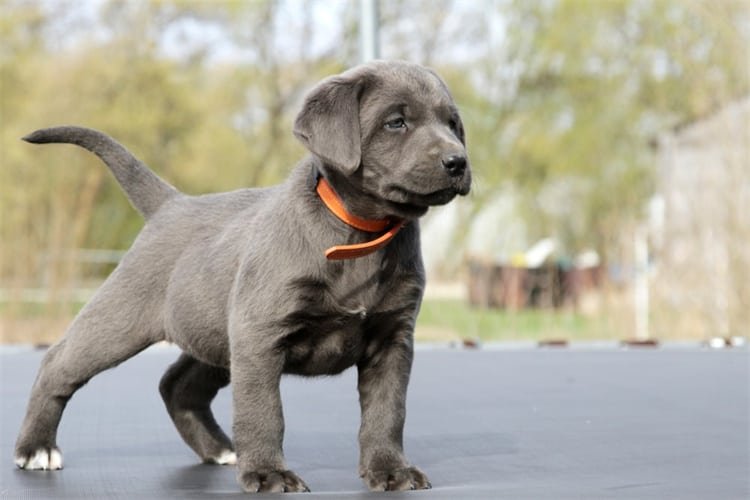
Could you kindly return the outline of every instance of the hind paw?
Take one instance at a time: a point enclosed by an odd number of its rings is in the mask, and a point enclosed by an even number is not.
[[[224,450],[215,457],[208,457],[204,459],[204,463],[208,463],[220,465],[236,465],[237,461],[237,457],[235,452],[230,450]]]

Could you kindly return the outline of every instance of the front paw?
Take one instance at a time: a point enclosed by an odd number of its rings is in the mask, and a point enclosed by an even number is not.
[[[303,480],[292,471],[288,470],[283,471],[277,470],[265,472],[250,471],[248,472],[240,472],[238,475],[238,481],[243,490],[248,493],[267,492],[275,493],[286,492],[309,492],[310,490]]]
[[[408,466],[408,467],[389,469],[391,470],[374,470],[366,469],[362,475],[363,480],[370,491],[399,491],[423,489],[429,489],[432,487],[427,477],[418,467]]]
[[[15,459],[15,463],[19,468],[29,470],[57,470],[62,469],[62,455],[59,449],[53,446],[44,446],[36,449],[27,449],[21,446],[16,452]]]

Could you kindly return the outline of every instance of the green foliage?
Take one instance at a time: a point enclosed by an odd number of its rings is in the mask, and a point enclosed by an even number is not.
[[[322,77],[354,64],[356,7],[337,7],[345,26],[324,48],[318,46],[332,26],[321,24],[312,10],[335,8],[331,2],[308,0],[194,2],[173,0],[90,3],[0,0],[0,110],[2,114],[0,192],[1,280],[22,285],[34,276],[64,283],[66,271],[52,268],[50,255],[72,248],[127,248],[142,224],[106,170],[89,154],[66,146],[30,146],[17,140],[35,128],[71,122],[103,129],[125,144],[158,173],[187,193],[203,193],[278,182],[305,152],[291,135],[291,124],[302,94]],[[579,0],[467,2],[400,1],[382,3],[384,57],[414,59],[434,65],[449,82],[463,115],[477,184],[473,196],[477,210],[503,183],[512,183],[523,196],[530,225],[540,236],[557,232],[573,250],[589,245],[605,252],[614,235],[640,216],[643,204],[651,193],[653,166],[649,143],[660,131],[703,115],[748,92],[747,49],[750,41],[747,3],[740,1],[583,1]],[[557,211],[543,210],[545,193],[556,187],[563,195]],[[190,27],[221,36],[190,36]],[[213,58],[219,49],[230,51],[233,57]]]
[[[698,118],[747,93],[750,88],[747,61],[750,38],[748,5],[743,2],[596,1],[561,0],[550,2],[512,1],[508,13],[507,59],[516,69],[516,91],[500,128],[498,156],[507,158],[507,175],[530,196],[536,196],[542,188],[561,179],[585,179],[586,189],[567,201],[577,207],[574,218],[564,209],[548,218],[548,223],[564,235],[573,249],[592,244],[606,253],[606,241],[630,222],[641,217],[642,205],[652,191],[653,161],[649,144],[658,134],[678,124]]]
[[[598,339],[617,339],[623,335],[600,317],[589,317],[574,312],[547,310],[532,310],[510,311],[494,309],[474,309],[463,301],[453,300],[425,300],[418,316],[416,330],[418,340],[436,340],[479,339],[483,341],[538,341],[556,339],[564,339],[575,341]]]
[[[294,109],[302,91],[323,75],[342,70],[342,65],[324,61],[289,65],[274,58],[274,47],[261,41],[278,6],[275,2],[245,2],[223,3],[216,9],[202,3],[172,2],[105,2],[96,16],[99,37],[90,30],[72,31],[72,42],[61,44],[56,35],[65,24],[63,11],[77,2],[53,3],[44,8],[33,3],[7,0],[2,3],[3,13],[0,29],[5,42],[0,53],[0,80],[2,84],[2,180],[0,204],[3,260],[0,274],[6,282],[27,282],[27,278],[45,276],[45,287],[68,281],[72,270],[58,265],[60,254],[75,248],[127,248],[143,224],[105,168],[89,153],[67,146],[31,146],[18,140],[34,129],[68,122],[101,129],[118,139],[161,175],[187,193],[203,193],[278,182],[304,153],[290,132]],[[206,60],[207,47],[199,46],[177,58],[164,52],[162,34],[186,20],[220,24],[231,42],[250,44],[256,49],[251,59],[225,64]],[[246,32],[259,39],[246,40]]]

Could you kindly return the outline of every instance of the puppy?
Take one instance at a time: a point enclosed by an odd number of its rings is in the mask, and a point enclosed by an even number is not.
[[[406,460],[402,447],[406,394],[413,354],[413,332],[425,282],[420,250],[418,218],[430,208],[469,193],[471,178],[462,121],[445,83],[431,70],[411,63],[378,61],[324,80],[308,94],[294,125],[294,134],[310,151],[281,186],[198,196],[184,195],[156,175],[111,138],[99,132],[75,126],[38,130],[24,139],[33,143],[73,143],[97,154],[111,170],[146,224],[121,262],[73,322],[62,339],[48,350],[38,373],[16,445],[15,463],[22,469],[61,469],[63,458],[55,440],[59,421],[68,399],[93,376],[124,361],[154,343],[167,340],[184,351],[163,377],[159,388],[168,412],[182,437],[204,462],[237,465],[238,483],[247,492],[309,491],[306,483],[286,466],[282,450],[284,426],[279,388],[281,374],[331,375],[357,365],[361,412],[359,473],[370,490],[402,490],[431,488],[426,475]],[[217,424],[210,409],[211,399],[232,380],[233,440]]]

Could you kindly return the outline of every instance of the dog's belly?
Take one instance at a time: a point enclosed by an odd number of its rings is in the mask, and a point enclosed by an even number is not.
[[[173,340],[175,344],[188,354],[197,359],[205,363],[215,366],[229,368],[230,364],[230,358],[228,340],[225,331],[207,330],[203,330],[197,331],[183,330],[180,336]]]
[[[168,339],[176,344],[188,354],[206,363],[217,366],[229,367],[230,361],[227,321],[227,305],[235,267],[233,262],[237,256],[231,252],[220,250],[219,245],[197,244],[185,250],[178,261],[167,288],[165,312],[165,329]]]
[[[220,301],[208,295],[201,297],[191,294],[182,293],[171,297],[167,312],[165,329],[168,340],[179,346],[183,351],[201,361],[216,366],[229,367],[230,360],[229,345],[224,308]]]

